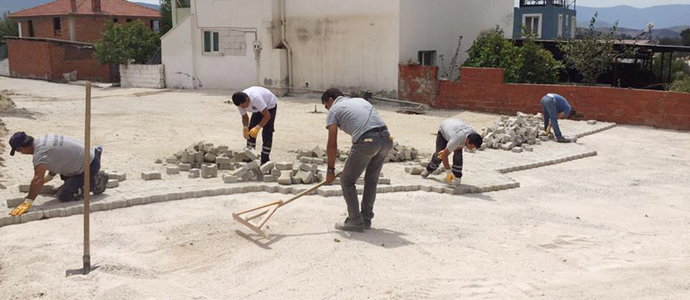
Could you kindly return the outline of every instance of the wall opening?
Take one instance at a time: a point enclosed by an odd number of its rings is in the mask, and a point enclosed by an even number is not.
[[[59,17],[54,17],[53,20],[53,26],[54,36],[56,36],[56,37],[61,35],[61,18]]]
[[[34,21],[30,20],[28,22],[28,31],[29,37],[34,37],[35,35],[34,29],[33,22]]]
[[[433,50],[429,51],[419,51],[418,54],[418,60],[420,64],[420,65],[429,66],[436,66],[436,63],[437,51]]]

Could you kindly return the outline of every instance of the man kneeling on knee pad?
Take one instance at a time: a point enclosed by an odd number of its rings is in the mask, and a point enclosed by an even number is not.
[[[23,132],[17,132],[10,138],[11,156],[18,152],[28,155],[33,155],[34,173],[29,193],[23,202],[9,214],[16,217],[28,211],[45,183],[51,181],[58,173],[65,182],[58,190],[57,195],[58,199],[63,202],[79,200],[83,194],[85,163],[85,157],[84,144],[78,140],[52,133],[36,139]],[[105,192],[108,176],[104,172],[100,172],[101,148],[90,149],[90,177],[91,192],[97,195]]]
[[[470,150],[480,148],[483,142],[483,138],[473,129],[468,125],[461,121],[456,119],[447,119],[441,123],[437,136],[436,145],[436,150],[432,157],[431,161],[421,175],[424,179],[439,168],[442,162],[447,173],[444,180],[448,184],[458,185],[462,177],[463,161],[463,148],[466,147]],[[453,152],[453,164],[451,168],[448,158],[451,152]]]

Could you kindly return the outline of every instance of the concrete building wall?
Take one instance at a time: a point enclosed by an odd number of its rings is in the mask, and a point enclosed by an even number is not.
[[[0,60],[0,76],[10,76],[9,61],[7,58],[5,59]]]
[[[351,0],[347,1],[333,0],[288,0],[286,5],[287,23],[287,38],[293,50],[293,64],[294,86],[321,89],[337,87],[347,90],[365,90],[380,92],[387,96],[396,96],[397,84],[400,35],[400,0]]]
[[[165,67],[164,71],[165,73],[166,86],[170,88],[185,89],[193,89],[199,87],[199,81],[196,79],[194,69],[194,50],[195,44],[193,40],[195,30],[195,15],[188,15],[172,30],[168,31],[161,39],[162,47],[162,63]]]
[[[546,5],[548,6],[527,6],[519,8],[515,8],[515,15],[513,28],[514,31],[513,38],[522,38],[523,15],[540,15],[542,19],[541,22],[541,35],[538,39],[555,39],[559,38],[559,15],[563,16],[562,25],[562,38],[571,38],[574,30],[576,30],[576,25],[574,28],[572,19],[577,16],[576,11],[562,7]]]
[[[466,0],[462,1],[448,0],[401,0],[400,33],[400,64],[406,64],[411,60],[417,61],[419,51],[436,51],[436,66],[442,67],[441,55],[445,66],[449,66],[453,57],[457,51],[459,36],[463,37],[459,53],[459,64],[467,60],[467,51],[481,32],[498,26],[504,30],[507,38],[512,37],[513,25],[513,0]],[[438,72],[443,73],[444,69]]]

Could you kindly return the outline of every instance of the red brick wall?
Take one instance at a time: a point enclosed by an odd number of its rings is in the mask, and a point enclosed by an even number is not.
[[[80,42],[93,43],[101,39],[102,33],[105,29],[105,22],[114,18],[118,18],[119,23],[125,23],[128,18],[133,21],[140,20],[148,27],[150,27],[150,18],[114,17],[110,16],[106,17],[98,16],[75,16],[75,41]],[[62,16],[61,19],[61,29],[60,34],[54,35],[53,17],[38,17],[30,19],[33,23],[34,31],[34,37],[41,38],[53,38],[57,39],[70,40],[70,28],[69,17]],[[21,23],[23,37],[29,37],[29,27],[28,23],[29,19],[23,19],[19,22]]]
[[[431,94],[424,97],[410,88],[416,86],[415,74],[425,74],[436,67],[400,66],[400,86],[405,86],[409,89],[399,92],[401,98],[419,102],[432,103],[434,108],[449,109],[463,109],[502,114],[514,114],[519,111],[533,113],[541,111],[540,100],[546,93],[556,93],[564,95],[583,118],[614,122],[621,124],[642,125],[671,129],[690,130],[690,94],[617,88],[553,85],[503,84],[503,69],[493,69],[462,68],[460,82],[444,81],[436,81],[437,91],[435,95]],[[420,71],[419,68],[426,68],[428,71]],[[422,80],[428,80],[424,76]]]
[[[434,68],[417,65],[399,65],[399,86],[398,88],[399,98],[405,99],[430,105],[434,104],[435,97],[437,93],[438,85],[437,76],[438,68]]]
[[[21,40],[10,39],[8,42],[10,73],[11,77],[42,79],[53,81],[62,81],[62,74],[77,70],[78,80],[88,80],[102,82],[110,82],[110,70],[108,65],[102,66],[92,56],[93,49],[82,46],[78,46],[43,41]]]

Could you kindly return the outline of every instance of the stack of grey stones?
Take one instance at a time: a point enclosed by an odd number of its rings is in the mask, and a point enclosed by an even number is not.
[[[182,151],[178,152],[174,155],[165,159],[166,167],[166,173],[170,175],[178,174],[182,171],[189,172],[188,178],[213,178],[218,177],[218,170],[235,170],[255,161],[258,156],[250,150],[233,151],[227,146],[220,145],[216,146],[212,143],[199,142]],[[142,173],[142,178],[146,180],[160,179],[160,173]],[[157,159],[155,162],[159,164],[163,163],[163,159]]]
[[[494,126],[487,128],[483,128],[481,134],[484,140],[484,142],[480,150],[491,149],[500,149],[519,153],[525,151],[533,151],[532,146],[540,144],[549,139],[545,132],[543,122],[543,117],[541,113],[535,115],[518,112],[516,117],[502,116],[496,121]]]
[[[419,161],[419,151],[413,147],[403,146],[396,142],[394,142],[393,146],[390,151],[386,159],[384,163],[393,162]],[[345,161],[350,152],[349,148],[339,153],[339,158],[341,161]]]

